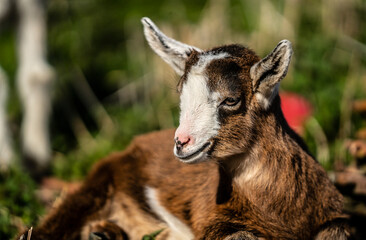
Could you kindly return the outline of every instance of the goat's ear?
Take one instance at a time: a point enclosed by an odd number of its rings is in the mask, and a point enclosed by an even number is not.
[[[185,63],[188,57],[189,57],[193,50],[200,52],[202,51],[197,48],[180,42],[175,40],[168,37],[160,31],[158,27],[148,18],[144,16],[141,21],[144,27],[144,33],[147,40],[152,49],[165,61],[180,75],[183,75],[185,67]]]
[[[261,60],[252,66],[250,71],[250,75],[253,81],[253,88],[257,99],[264,109],[268,109],[272,102],[274,98],[278,93],[279,84],[282,79],[286,76],[289,64],[291,59],[292,53],[292,48],[291,43],[287,40],[283,40],[279,42],[279,43],[271,53]]]

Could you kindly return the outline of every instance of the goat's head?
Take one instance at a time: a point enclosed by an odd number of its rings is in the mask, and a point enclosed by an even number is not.
[[[177,87],[180,94],[180,124],[175,134],[175,142],[174,153],[182,162],[193,163],[204,161],[213,158],[221,158],[232,155],[242,153],[250,143],[251,135],[255,134],[252,130],[255,123],[255,112],[265,112],[269,110],[274,99],[278,94],[279,81],[286,75],[292,52],[291,43],[286,40],[281,41],[271,53],[261,60],[252,50],[239,45],[231,45],[219,47],[206,51],[182,43],[168,37],[161,32],[149,18],[142,18],[146,38],[152,49],[176,71],[181,77]]]

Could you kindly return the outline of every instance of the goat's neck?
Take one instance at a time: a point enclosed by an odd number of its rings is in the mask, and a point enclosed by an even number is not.
[[[231,157],[221,165],[225,172],[232,180],[233,187],[254,200],[269,194],[273,196],[287,191],[282,191],[278,188],[289,186],[285,183],[292,177],[290,170],[294,155],[295,157],[306,158],[310,157],[302,146],[302,143],[297,140],[292,131],[286,124],[284,125],[280,115],[280,123],[278,115],[270,115],[263,119],[267,122],[261,125],[261,129],[257,129],[259,134],[258,139],[252,146],[251,149],[247,149],[244,153]]]

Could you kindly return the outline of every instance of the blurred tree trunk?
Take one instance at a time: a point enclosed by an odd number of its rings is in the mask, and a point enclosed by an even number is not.
[[[46,57],[46,51],[47,45],[46,41],[47,37],[45,6],[41,0],[17,0],[17,8],[19,13],[18,46],[18,63],[17,80],[18,88],[23,106],[24,113],[21,131],[22,135],[22,144],[24,160],[27,167],[34,174],[40,174],[48,168],[51,155],[49,133],[49,117],[51,110],[51,94],[52,86],[55,76],[53,69],[47,62]]]

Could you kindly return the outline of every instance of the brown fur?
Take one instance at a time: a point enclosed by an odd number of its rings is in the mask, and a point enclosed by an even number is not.
[[[105,232],[105,236],[121,236],[109,239],[122,239],[122,235],[131,239],[138,239],[154,230],[165,229],[160,238],[169,238],[169,230],[166,225],[150,208],[145,195],[145,186],[157,189],[160,204],[181,221],[190,227],[196,239],[344,239],[349,235],[342,213],[342,197],[331,183],[322,167],[309,153],[304,143],[288,126],[283,116],[280,106],[280,99],[277,95],[268,109],[264,110],[255,98],[255,87],[249,73],[250,67],[260,60],[252,51],[238,45],[231,45],[209,50],[210,53],[223,51],[229,53],[229,58],[214,60],[207,66],[206,72],[209,77],[209,86],[212,91],[220,92],[224,99],[229,96],[240,97],[240,102],[236,108],[219,108],[220,131],[213,139],[208,152],[210,161],[192,165],[185,164],[177,160],[172,151],[174,134],[173,130],[160,131],[136,137],[128,149],[121,153],[114,154],[100,161],[89,174],[80,190],[70,196],[33,231],[32,240],[42,239],[87,239],[89,232],[96,231]],[[183,86],[191,66],[195,64],[202,53],[192,51],[186,65],[186,71],[177,87]]]

